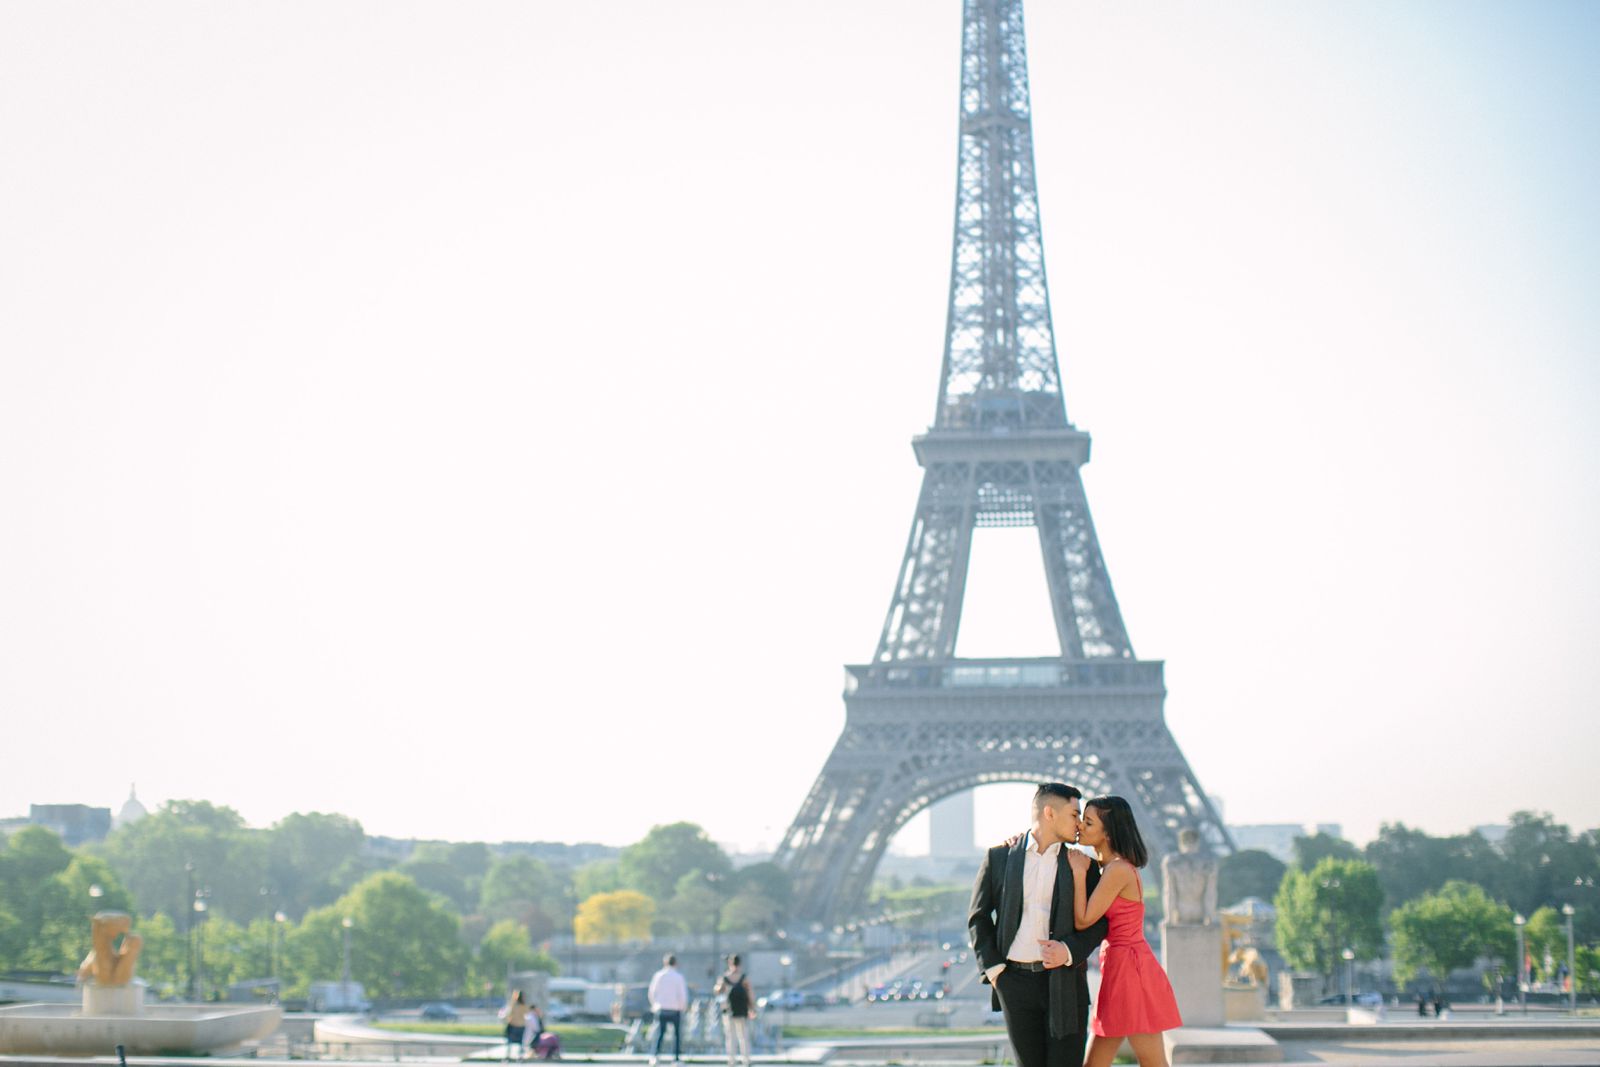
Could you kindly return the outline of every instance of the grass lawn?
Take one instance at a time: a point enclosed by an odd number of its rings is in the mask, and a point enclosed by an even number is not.
[[[562,1024],[546,1028],[560,1035],[563,1050],[611,1052],[621,1048],[624,1032],[614,1027],[570,1025]],[[401,1032],[453,1036],[488,1037],[500,1038],[504,1032],[503,1024],[481,1023],[469,1023],[389,1021],[374,1023],[376,1029]]]

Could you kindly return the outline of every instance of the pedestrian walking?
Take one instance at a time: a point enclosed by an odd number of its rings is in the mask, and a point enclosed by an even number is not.
[[[528,1010],[521,989],[513,991],[506,1005],[499,1013],[500,1018],[505,1021],[504,1034],[506,1045],[504,1059],[509,1061],[514,1047],[520,1057]]]

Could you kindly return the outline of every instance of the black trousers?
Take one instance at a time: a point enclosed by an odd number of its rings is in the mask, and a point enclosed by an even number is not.
[[[1080,998],[1079,1018],[1071,1022],[1072,1032],[1061,1038],[1051,1037],[1048,1014],[1048,974],[1007,967],[998,977],[996,985],[1008,1034],[1017,1059],[1018,1067],[1082,1067],[1087,1039],[1087,998]]]

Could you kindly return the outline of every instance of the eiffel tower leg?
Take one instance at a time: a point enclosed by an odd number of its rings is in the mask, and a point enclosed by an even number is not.
[[[1133,654],[1095,533],[1079,472],[1067,462],[1034,463],[1036,519],[1054,616],[1064,657],[1071,659],[1106,657],[1131,658]]]
[[[880,662],[909,659],[946,658],[954,653],[970,556],[973,521],[972,465],[968,464],[938,464],[927,470],[895,590],[874,659]]]

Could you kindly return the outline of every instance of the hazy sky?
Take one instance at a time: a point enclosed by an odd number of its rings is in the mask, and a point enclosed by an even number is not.
[[[729,844],[770,847],[795,813],[842,728],[841,666],[872,655],[921,481],[908,443],[932,418],[943,334],[954,192],[960,4],[953,0],[97,3],[11,1],[0,16],[0,816],[43,802],[209,797],[262,826],[293,810],[341,810],[377,833],[468,839],[636,840],[653,822],[692,819]],[[1028,13],[1043,226],[1069,417],[1095,437],[1085,480],[1112,578],[1139,655],[1168,662],[1168,724],[1231,822],[1336,821],[1363,840],[1386,818],[1449,833],[1535,807],[1582,827],[1600,825],[1594,769],[1600,677],[1600,207],[1600,4],[1576,3],[1033,3]],[[982,530],[977,541],[962,654],[1052,653],[1047,597],[1032,531]],[[1011,828],[1020,808],[980,799],[980,838]]]

